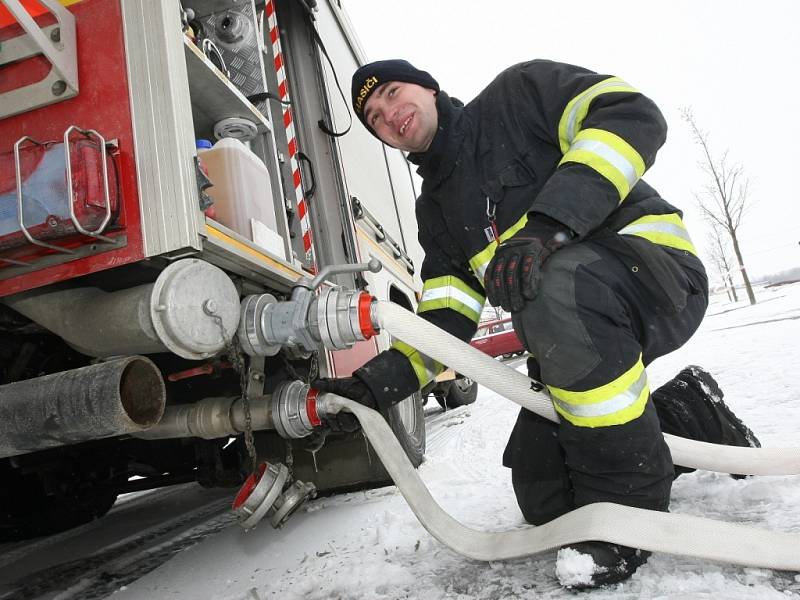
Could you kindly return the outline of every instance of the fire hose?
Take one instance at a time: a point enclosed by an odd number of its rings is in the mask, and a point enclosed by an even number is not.
[[[412,466],[386,423],[378,413],[355,402],[326,393],[318,401],[317,411],[333,413],[343,409],[355,414],[384,465],[416,516],[431,535],[457,552],[471,558],[490,561],[522,557],[580,541],[600,540],[643,549],[750,566],[800,571],[800,535],[770,531],[698,517],[645,510],[609,503],[598,503],[581,507],[542,526],[506,532],[479,532],[466,527],[445,513],[435,501]],[[528,409],[555,422],[558,417],[547,395],[531,389],[531,379],[482,353],[399,306],[388,302],[373,303],[373,319],[378,326],[427,355]],[[800,475],[800,448],[748,448],[721,446],[665,435],[676,464],[706,470],[764,475]]]
[[[408,459],[388,425],[379,413],[355,402],[332,394],[322,394],[317,403],[317,411],[333,414],[343,409],[355,415],[383,464],[412,510],[426,530],[438,540],[458,553],[477,560],[492,561],[520,558],[580,541],[600,540],[638,548],[748,566],[788,570],[800,570],[800,535],[762,530],[751,527],[699,517],[646,510],[609,503],[597,503],[581,507],[541,526],[502,532],[487,532],[470,529],[446,513],[437,503]]]
[[[559,420],[548,394],[531,389],[531,378],[499,362],[397,305],[390,302],[378,302],[372,304],[373,318],[380,327],[424,354],[446,365],[527,409],[553,421]],[[665,434],[674,463],[686,467],[725,473],[737,473],[751,475],[800,475],[800,448],[753,448],[726,446],[701,442]]]
[[[747,566],[800,571],[800,534],[771,531],[699,517],[646,510],[610,503],[597,503],[581,507],[541,526],[503,532],[483,532],[467,528],[449,515],[437,504],[411,464],[387,423],[379,413],[348,399],[331,394],[320,394],[297,381],[275,390],[272,413],[279,430],[293,438],[308,435],[326,416],[345,410],[355,415],[386,469],[421,523],[435,538],[462,555],[479,560],[493,561],[527,556],[580,541],[605,541],[632,547]],[[337,297],[332,292],[319,298],[309,330],[315,339],[337,340],[337,347],[347,340],[365,339],[383,329],[423,353],[531,411],[553,421],[559,420],[544,386],[474,348],[392,302],[365,301],[366,293]],[[747,448],[716,445],[665,435],[675,464],[698,469],[750,475],[800,475],[800,448]],[[272,482],[282,481],[280,471],[273,469],[269,485],[249,480],[235,505],[246,528],[251,526],[265,514],[274,514]],[[261,319],[255,312],[247,324],[268,323],[250,335],[253,350],[268,349],[290,336],[274,323],[289,323],[277,310]]]

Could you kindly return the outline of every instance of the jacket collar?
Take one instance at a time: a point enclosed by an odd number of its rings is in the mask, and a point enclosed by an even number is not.
[[[437,183],[449,175],[455,164],[460,142],[463,138],[464,133],[461,121],[463,114],[463,104],[457,98],[452,98],[442,90],[437,94],[436,105],[438,116],[438,128],[430,146],[425,152],[408,154],[408,159],[419,167],[416,172],[430,185]]]

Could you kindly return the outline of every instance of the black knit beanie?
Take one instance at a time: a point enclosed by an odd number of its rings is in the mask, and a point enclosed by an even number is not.
[[[439,86],[437,82],[428,72],[417,69],[407,61],[399,59],[392,59],[373,62],[362,66],[355,72],[352,78],[352,102],[355,113],[361,121],[368,129],[372,130],[364,120],[364,108],[369,97],[378,86],[386,82],[397,81],[413,83],[439,92]]]

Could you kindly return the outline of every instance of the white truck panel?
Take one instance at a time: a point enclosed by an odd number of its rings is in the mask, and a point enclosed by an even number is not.
[[[333,99],[332,106],[334,123],[338,131],[345,129],[352,119],[352,127],[348,133],[338,139],[349,194],[358,198],[376,218],[394,240],[400,242],[404,237],[416,240],[416,227],[413,219],[405,231],[401,231],[397,208],[398,191],[392,189],[396,184],[394,176],[390,178],[387,162],[389,154],[397,154],[400,160],[405,160],[400,151],[384,146],[364,128],[353,113],[350,103],[350,83],[352,74],[360,65],[349,39],[342,35],[343,31],[338,18],[329,3],[320,3],[316,21],[320,35],[335,66],[337,75],[347,99],[347,106],[341,101],[329,66],[325,61],[324,66],[329,97]]]

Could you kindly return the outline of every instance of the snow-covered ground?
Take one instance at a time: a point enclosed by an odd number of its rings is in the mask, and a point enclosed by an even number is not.
[[[293,599],[453,599],[570,598],[591,593],[592,598],[714,599],[800,598],[800,574],[736,567],[669,555],[654,555],[631,580],[615,587],[581,594],[560,588],[554,574],[555,551],[510,562],[484,563],[463,558],[434,540],[417,521],[395,487],[385,488],[312,501],[279,532],[264,524],[246,534],[234,524],[210,536],[113,595],[121,600],[190,599],[238,600]],[[765,446],[795,446],[800,422],[800,284],[758,290],[758,305],[732,304],[717,298],[700,330],[685,347],[649,367],[652,386],[660,385],[687,364],[701,364],[719,379],[727,402],[755,432]],[[431,417],[436,426],[420,473],[443,508],[469,527],[497,531],[526,526],[515,503],[509,472],[500,465],[502,451],[517,412],[516,405],[483,388],[476,404]],[[678,478],[673,489],[672,512],[699,515],[783,531],[800,532],[800,479],[796,476],[735,479],[719,474],[700,472]]]

